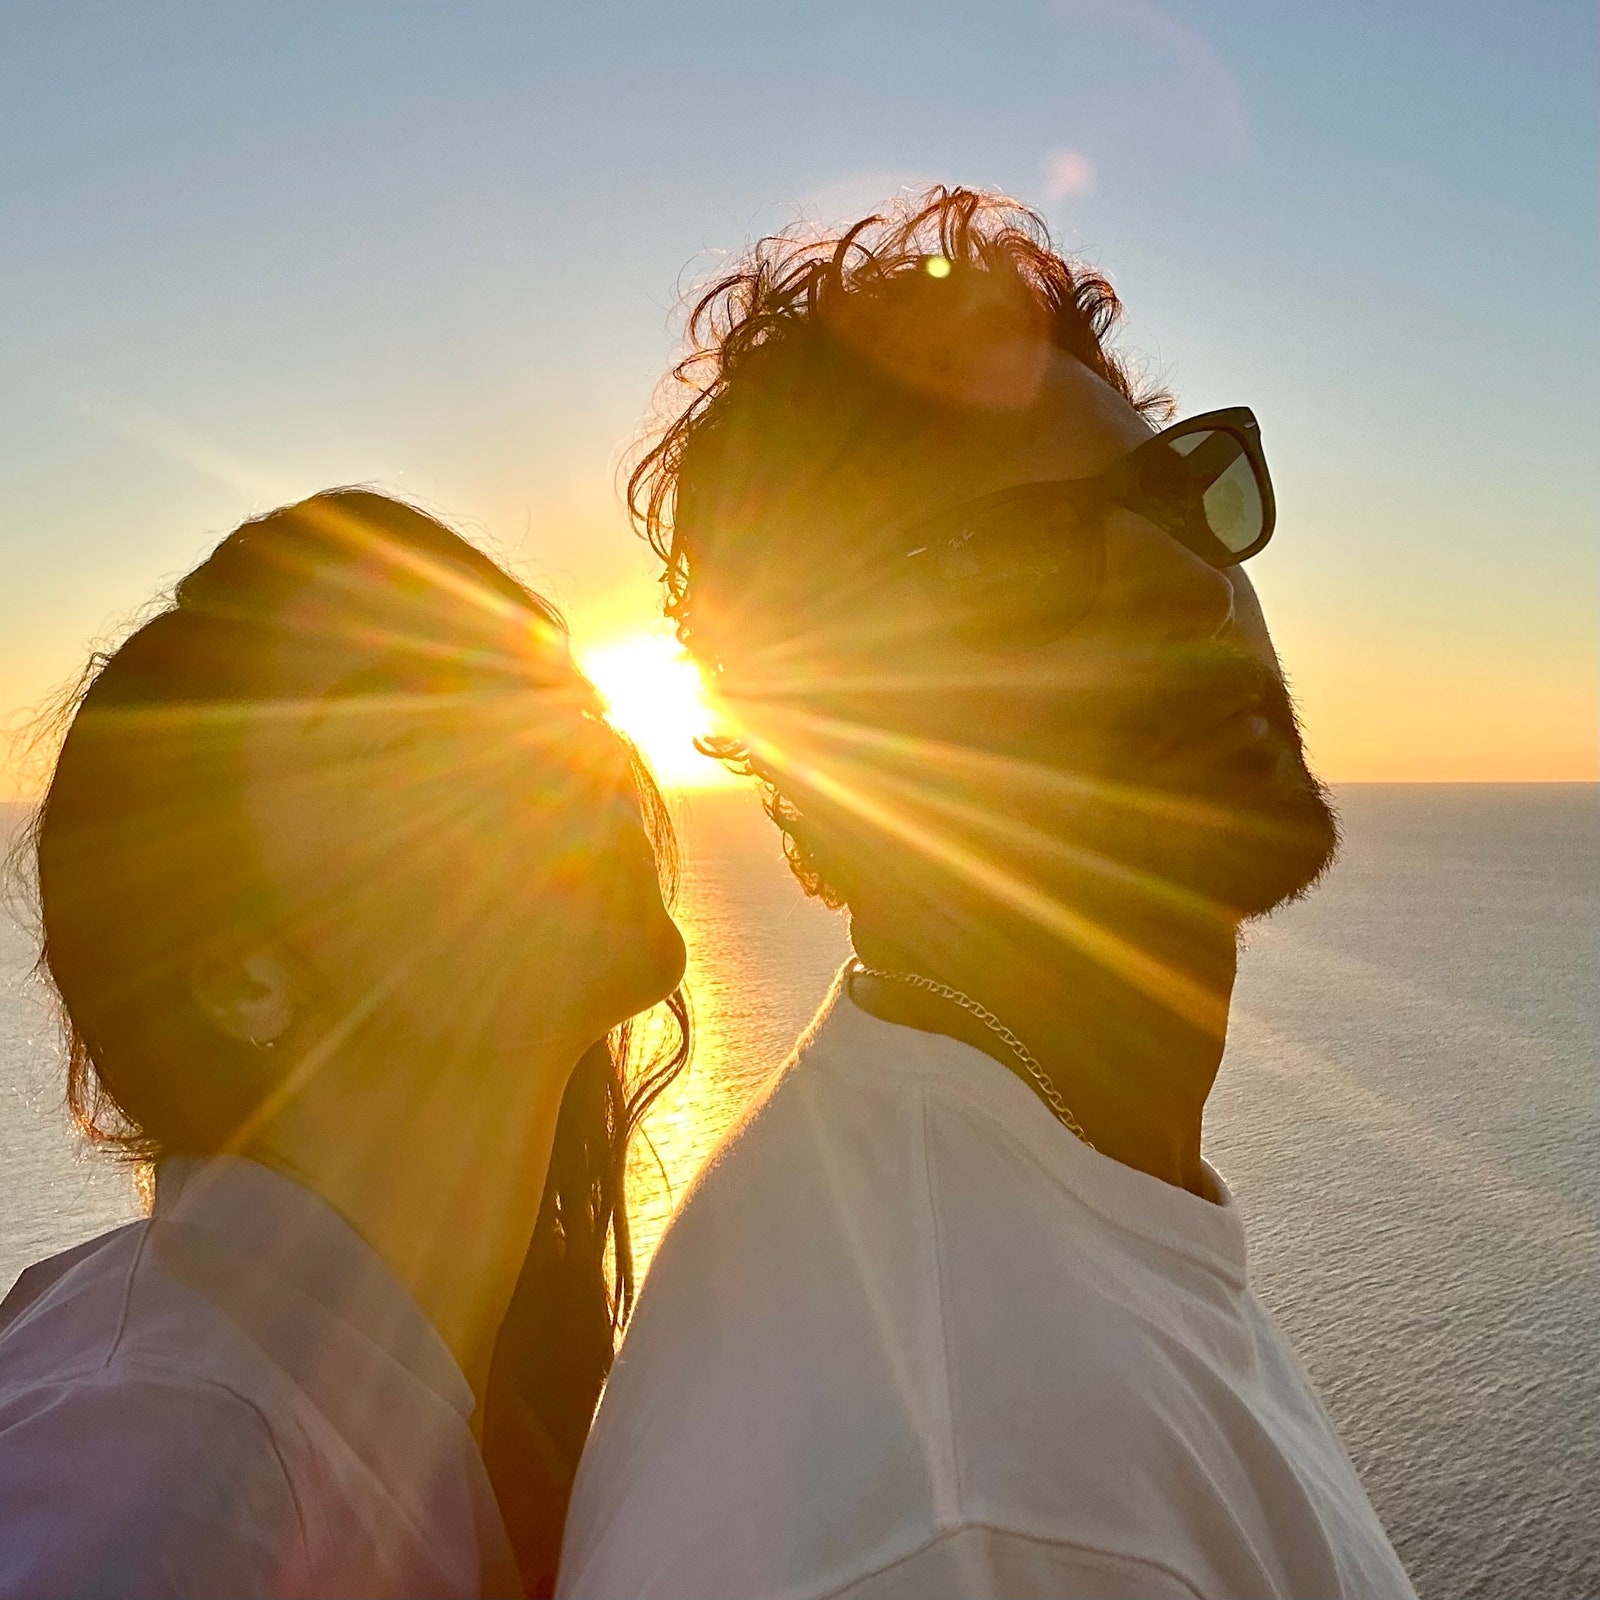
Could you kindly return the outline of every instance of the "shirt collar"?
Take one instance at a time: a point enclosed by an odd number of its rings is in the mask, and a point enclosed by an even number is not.
[[[808,1054],[848,1056],[852,1073],[865,1069],[910,1073],[977,1107],[1000,1122],[1046,1172],[1081,1203],[1110,1222],[1197,1261],[1240,1290],[1248,1284],[1247,1247],[1239,1206],[1217,1170],[1204,1163],[1216,1197],[1211,1201],[1105,1156],[1073,1136],[1022,1079],[965,1041],[881,1020],[853,1003],[847,982],[853,963],[846,963],[797,1049],[800,1061]]]

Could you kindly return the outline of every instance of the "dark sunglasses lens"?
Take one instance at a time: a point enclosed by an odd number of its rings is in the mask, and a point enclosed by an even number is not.
[[[1101,575],[1100,540],[1095,529],[1085,524],[1070,506],[1040,498],[1019,498],[979,512],[961,525],[939,550],[938,567],[941,580],[956,609],[961,635],[986,650],[1035,649],[1067,633],[1091,605]]]
[[[1169,487],[1177,492],[1182,521],[1192,525],[1197,521],[1228,551],[1236,555],[1250,548],[1260,537],[1264,524],[1262,497],[1250,454],[1242,438],[1227,430],[1207,430],[1182,435],[1170,441],[1169,449],[1181,460],[1181,472]]]

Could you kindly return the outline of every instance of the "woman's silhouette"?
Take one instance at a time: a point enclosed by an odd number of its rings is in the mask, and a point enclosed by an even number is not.
[[[675,866],[665,811],[638,759],[601,718],[552,609],[432,516],[374,492],[340,489],[256,518],[233,532],[118,649],[94,658],[66,714],[65,739],[33,831],[45,974],[62,1000],[69,1104],[88,1138],[154,1166],[153,1216],[27,1270],[0,1312],[0,1594],[475,1594],[516,1588],[507,1524],[529,1588],[551,1583],[567,1487],[633,1286],[622,1189],[627,1141],[646,1103],[687,1054],[682,940],[663,906]],[[642,1053],[629,1021],[669,996],[669,1022]],[[503,1490],[498,1514],[474,1433]]]

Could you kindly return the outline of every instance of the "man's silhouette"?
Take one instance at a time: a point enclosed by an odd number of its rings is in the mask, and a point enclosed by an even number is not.
[[[1239,1208],[1201,1156],[1202,1111],[1223,1051],[1239,926],[1313,885],[1335,850],[1335,820],[1303,757],[1292,707],[1243,561],[1273,534],[1274,503],[1255,418],[1242,406],[1171,424],[1167,397],[1142,389],[1105,343],[1120,310],[1108,283],[1055,255],[1036,217],[970,191],[935,191],[923,204],[826,242],[768,239],[701,300],[680,377],[689,399],[634,475],[634,505],[665,564],[670,614],[731,709],[727,753],[757,773],[805,887],[849,911],[856,956],[788,1067],[712,1165],[664,1241],[588,1447],[569,1525],[563,1591],[583,1596],[1408,1596],[1407,1579],[1294,1355],[1249,1287]]]

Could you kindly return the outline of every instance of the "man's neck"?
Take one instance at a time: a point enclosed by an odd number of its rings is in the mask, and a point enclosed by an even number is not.
[[[1202,1113],[1222,1056],[1236,961],[1237,924],[1225,916],[1119,907],[1116,922],[1087,910],[1058,918],[1048,933],[1034,920],[988,906],[934,905],[924,897],[912,916],[854,915],[852,931],[858,955],[868,967],[914,972],[955,989],[988,1009],[1021,1040],[1045,1071],[1097,1150],[1140,1171],[1210,1197],[1200,1157]],[[1016,1054],[988,1027],[950,1001],[893,981],[858,978],[852,988],[856,1001],[885,1020],[959,1037],[1026,1077]]]

